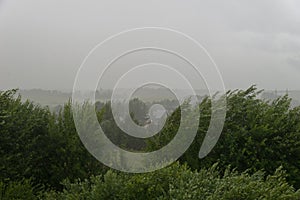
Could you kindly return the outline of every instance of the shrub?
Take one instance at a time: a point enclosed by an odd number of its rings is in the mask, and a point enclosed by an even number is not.
[[[268,174],[273,174],[281,164],[287,171],[289,183],[293,184],[296,188],[300,188],[300,107],[290,108],[291,99],[286,96],[281,97],[274,101],[270,102],[258,98],[260,92],[253,86],[246,90],[230,91],[227,94],[227,110],[225,123],[220,137],[216,145],[210,153],[203,159],[198,158],[199,151],[204,137],[208,128],[211,116],[211,99],[207,98],[200,104],[200,122],[197,135],[192,144],[180,159],[180,163],[186,163],[193,169],[200,169],[204,167],[210,167],[213,163],[218,162],[223,172],[229,164],[241,173],[247,169],[253,174],[258,170],[263,170]],[[180,110],[177,110],[169,119],[163,130],[149,141],[150,150],[158,149],[169,142],[177,131],[176,130],[180,122]]]
[[[204,199],[291,199],[300,199],[300,192],[294,190],[294,188],[287,183],[285,177],[286,175],[282,168],[278,168],[274,174],[266,177],[263,172],[259,171],[250,176],[246,171],[240,174],[234,170],[226,169],[224,175],[221,176],[215,164],[210,169],[202,169],[199,171],[193,171],[186,166],[176,163],[171,166],[154,172],[142,174],[132,174],[120,173],[109,171],[104,175],[97,176],[93,177],[89,180],[74,182],[76,183],[65,182],[65,188],[63,192],[49,192],[45,195],[47,199],[113,199],[195,199],[199,200]]]
[[[0,182],[0,194],[1,200],[21,200],[19,199],[28,200],[32,200],[37,199],[36,193],[37,195],[39,191],[39,189],[38,188],[34,188],[31,183],[29,179],[16,182],[18,181],[12,181]]]

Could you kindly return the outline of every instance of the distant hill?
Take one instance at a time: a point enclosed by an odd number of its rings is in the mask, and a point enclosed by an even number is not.
[[[27,99],[36,103],[40,104],[44,106],[52,106],[61,105],[67,102],[71,97],[71,93],[69,93],[53,90],[52,90],[33,89],[29,90],[19,90],[19,94],[21,95],[23,100],[27,100]]]
[[[54,90],[31,89],[29,90],[19,90],[19,94],[21,95],[23,100],[29,99],[29,100],[39,104],[43,106],[48,106],[51,108],[62,105],[68,101],[72,96],[72,92],[65,92]],[[162,89],[157,89],[147,88],[137,93],[134,97],[136,96],[144,101],[158,101],[163,99],[167,99],[171,100],[175,98],[173,94]],[[300,90],[292,90],[290,91],[264,91],[260,97],[264,99],[273,100],[287,93],[292,99],[292,106],[300,106]],[[112,92],[109,90],[101,90],[96,92],[96,100],[104,102],[109,100]],[[207,92],[204,90],[196,90],[197,94],[201,96],[207,95]],[[118,92],[119,99],[129,90],[124,89]],[[182,90],[176,90],[183,98],[187,91]]]
[[[19,94],[21,95],[23,100],[29,100],[44,106],[49,106],[51,107],[64,104],[73,97],[71,92],[65,92],[54,90],[31,89],[29,90],[19,90]],[[132,98],[136,97],[142,99],[140,100],[151,102],[166,99],[172,100],[176,98],[171,92],[161,88],[157,89],[151,88],[145,88],[147,89],[140,90],[135,93]],[[108,101],[112,94],[112,90],[101,90],[96,92],[96,101]],[[128,93],[128,89],[122,89],[117,92],[116,97],[122,99],[124,95]],[[178,92],[183,99],[187,94],[185,90],[176,90],[177,94]],[[196,91],[198,95],[203,96],[208,93],[203,90]]]
[[[264,99],[270,100],[274,100],[281,96],[288,94],[289,97],[292,98],[291,106],[293,107],[300,106],[300,91],[296,90],[291,90],[293,91],[264,91],[261,96]]]

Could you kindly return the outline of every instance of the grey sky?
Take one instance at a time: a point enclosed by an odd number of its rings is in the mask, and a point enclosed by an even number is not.
[[[73,84],[76,73],[83,59],[94,46],[111,35],[130,28],[150,26],[167,27],[186,33],[199,41],[209,52],[218,65],[222,74],[226,88],[245,88],[256,83],[260,88],[271,89],[300,89],[300,0],[259,0],[245,1],[235,0],[219,1],[209,0],[205,1],[195,0],[186,1],[178,0],[138,0],[118,1],[114,0],[100,1],[48,0],[41,1],[35,0],[0,0],[0,89],[16,88],[71,89]]]

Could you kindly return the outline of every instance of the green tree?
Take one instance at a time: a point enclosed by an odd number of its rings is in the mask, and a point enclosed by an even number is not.
[[[48,176],[48,164],[50,163],[45,162],[45,155],[47,155],[46,149],[42,148],[45,143],[49,142],[49,136],[47,135],[48,119],[50,113],[48,109],[37,106],[28,101],[22,102],[20,96],[15,98],[16,90],[11,90],[4,92],[0,92],[0,112],[2,115],[0,134],[0,179],[3,180],[8,178],[14,180],[19,180],[26,178],[35,177],[34,181],[38,183],[43,183],[47,182]]]
[[[253,86],[243,92],[243,90],[229,91],[227,94],[227,112],[225,124],[220,139],[208,156],[200,160],[198,154],[204,137],[208,128],[211,116],[211,99],[205,98],[200,105],[200,122],[196,138],[191,146],[180,159],[181,163],[186,163],[194,169],[200,169],[204,167],[208,167],[217,161],[223,171],[229,164],[241,172],[247,169],[253,173],[260,169],[265,170],[267,174],[272,174],[281,164],[287,170],[289,182],[293,184],[299,189],[300,185],[300,108],[298,107],[291,109],[290,105],[291,99],[286,96],[281,97],[274,101],[270,102],[257,98],[261,91],[259,91]],[[173,138],[180,121],[179,110],[177,110],[170,117],[163,130],[149,142],[150,150],[157,149],[166,144]]]

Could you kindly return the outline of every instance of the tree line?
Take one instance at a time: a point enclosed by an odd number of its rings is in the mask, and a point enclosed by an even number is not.
[[[196,138],[191,146],[177,162],[169,167],[146,174],[128,174],[111,170],[95,159],[85,148],[78,137],[73,120],[71,101],[67,102],[58,113],[53,113],[46,107],[42,107],[30,101],[22,101],[21,96],[16,96],[16,90],[0,91],[0,193],[1,199],[32,199],[36,198],[51,199],[180,199],[264,199],[299,199],[300,177],[300,107],[290,108],[291,100],[287,95],[280,97],[273,101],[268,101],[258,98],[260,91],[253,86],[245,90],[228,91],[226,95],[227,101],[227,114],[224,128],[217,144],[205,159],[198,159],[198,153],[209,124],[211,115],[211,98],[204,98],[199,106],[201,114],[200,122]],[[156,135],[148,139],[135,138],[123,133],[113,120],[110,103],[98,102],[95,106],[99,122],[110,140],[122,148],[134,151],[151,151],[162,147],[172,140],[180,124],[180,107],[176,108],[174,112],[169,116],[163,129]],[[135,98],[130,104],[132,116],[137,124],[143,124],[142,118],[147,114],[149,105]]]

